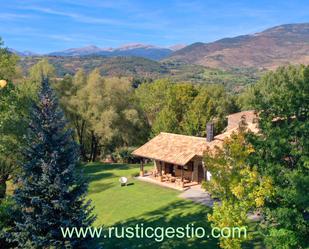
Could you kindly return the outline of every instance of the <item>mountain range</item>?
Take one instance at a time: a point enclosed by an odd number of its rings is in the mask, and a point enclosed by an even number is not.
[[[68,57],[89,57],[93,56],[112,57],[140,57],[152,60],[166,62],[172,62],[199,65],[211,68],[218,68],[222,69],[239,68],[273,69],[280,65],[304,63],[302,64],[309,64],[309,23],[302,23],[300,24],[286,24],[267,29],[258,33],[222,39],[208,43],[198,42],[187,46],[183,45],[175,45],[167,48],[137,43],[131,44],[116,48],[100,48],[93,45],[80,48],[72,48],[61,51],[52,52],[41,56]],[[21,56],[39,56],[29,51],[20,52],[10,49]]]
[[[76,56],[97,55],[110,57],[121,56],[134,56],[141,57],[154,60],[160,60],[167,57],[172,54],[174,50],[167,48],[157,47],[152,45],[148,45],[142,44],[136,43],[138,44],[131,44],[127,45],[117,48],[100,48],[93,45],[81,48],[77,48],[69,49],[61,51],[49,53],[48,56]]]
[[[43,54],[43,56],[88,56],[92,55],[101,56],[111,57],[122,56],[132,56],[141,57],[154,60],[160,60],[167,57],[173,53],[173,52],[183,48],[186,45],[177,44],[167,48],[152,45],[137,43],[128,44],[117,48],[100,48],[94,45],[91,45],[79,48],[72,48],[60,51],[50,52],[52,53]],[[38,54],[27,51],[20,52],[10,48],[10,51],[19,55],[20,56],[37,56]]]
[[[17,55],[22,57],[31,56],[38,56],[40,55],[31,51],[26,50],[24,51],[18,51],[14,49],[10,48],[7,49],[12,53],[17,54]]]
[[[290,24],[282,25],[267,29],[259,33],[248,35],[244,35],[231,38],[226,38],[210,43],[202,43],[200,42],[192,44],[171,54],[166,60],[182,61],[186,63],[202,65],[207,67],[216,68],[248,67],[272,69],[280,65],[293,64],[309,64],[309,23],[303,23],[301,24]]]

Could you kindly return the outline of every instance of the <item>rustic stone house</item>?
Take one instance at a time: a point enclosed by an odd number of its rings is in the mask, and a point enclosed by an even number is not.
[[[211,149],[216,146],[220,146],[225,138],[229,137],[233,132],[237,132],[240,123],[245,121],[248,128],[254,132],[257,132],[257,117],[254,111],[244,111],[227,116],[228,125],[223,133],[218,135],[214,136],[212,123],[207,124],[207,138],[168,133],[162,132],[158,135],[139,148],[132,152],[133,155],[141,158],[147,158],[153,160],[154,164],[154,168],[148,176],[161,181],[179,184],[182,188],[187,184],[199,184],[204,180],[209,180],[211,176],[211,173],[207,171],[207,165],[204,165],[202,160],[204,151],[208,148]],[[143,163],[141,163],[141,167],[140,176],[145,177]]]

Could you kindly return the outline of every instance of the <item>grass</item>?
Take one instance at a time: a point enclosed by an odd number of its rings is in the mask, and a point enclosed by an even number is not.
[[[131,175],[138,173],[139,171],[136,165],[116,164],[109,165],[96,163],[96,164],[87,165],[85,172],[90,178],[89,194],[89,198],[92,199],[96,207],[95,212],[98,214],[105,214],[97,217],[96,225],[112,225],[116,223],[142,214],[146,211],[153,211],[170,202],[176,201],[178,192],[173,190],[167,189],[154,185],[135,180]],[[129,186],[125,187],[120,187],[119,179],[121,176],[125,176],[129,178]],[[144,168],[147,169],[149,165]]]
[[[95,208],[94,212],[98,215],[94,226],[130,226],[134,227],[137,224],[144,224],[144,227],[150,226],[155,227],[169,227],[185,226],[188,224],[193,224],[204,227],[208,234],[210,234],[210,226],[207,220],[207,214],[212,211],[210,208],[185,200],[178,198],[179,192],[175,190],[165,188],[149,183],[138,181],[130,176],[138,172],[138,165],[116,164],[108,164],[94,163],[85,166],[85,173],[88,175],[90,183],[89,188],[89,198],[92,199]],[[217,240],[213,239],[204,239],[190,238],[180,239],[176,238],[172,239],[166,239],[161,242],[157,242],[151,239],[140,239],[136,238],[130,239],[102,239],[99,243],[103,244],[104,248],[132,248],[167,249],[180,248],[184,249],[207,248],[217,248]],[[125,187],[121,187],[118,181],[121,176],[129,177],[130,186]],[[152,166],[145,166],[146,169]]]
[[[132,176],[139,172],[139,165],[91,163],[84,166],[84,171],[89,179],[89,191],[88,196],[92,201],[92,205],[95,207],[94,212],[97,216],[95,226],[103,226],[106,228],[110,226],[120,227],[133,227],[137,224],[143,224],[145,228],[146,226],[157,227],[184,227],[188,224],[193,224],[197,227],[200,226],[205,228],[207,235],[211,230],[210,225],[207,221],[207,214],[212,211],[210,208],[179,198],[179,192],[175,190],[165,188],[152,184],[136,180]],[[212,238],[206,239],[188,238],[176,239],[178,238],[166,239],[160,243],[149,239],[113,239],[101,239],[98,243],[103,245],[104,249],[121,249],[125,248],[130,249],[190,249],[203,248],[216,249],[218,241]],[[249,232],[254,239],[243,244],[243,248],[250,249],[260,249],[265,248],[261,242],[261,238],[257,231],[256,223],[251,222]],[[119,179],[122,175],[129,178],[130,185],[126,187],[120,187]],[[10,182],[8,185],[8,193],[11,194],[14,185]],[[145,169],[150,169],[152,166],[146,164]]]

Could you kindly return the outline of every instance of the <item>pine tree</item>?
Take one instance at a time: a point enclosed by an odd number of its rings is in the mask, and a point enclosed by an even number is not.
[[[21,219],[16,222],[16,231],[13,236],[14,240],[18,242],[20,248],[87,248],[88,240],[79,238],[64,239],[61,231],[61,227],[86,227],[91,225],[94,221],[94,217],[91,213],[92,209],[90,205],[90,201],[85,201],[85,195],[87,191],[87,183],[83,180],[76,167],[79,155],[77,144],[72,139],[73,135],[71,130],[66,128],[66,121],[63,112],[59,107],[57,99],[49,85],[48,79],[43,79],[41,89],[39,95],[38,102],[33,105],[31,112],[31,120],[27,137],[28,145],[25,150],[21,176],[16,183],[18,187],[14,193],[14,197],[22,213]]]

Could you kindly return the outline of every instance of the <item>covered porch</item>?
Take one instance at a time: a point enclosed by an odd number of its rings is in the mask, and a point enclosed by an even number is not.
[[[147,172],[144,171],[144,159],[141,160],[140,171],[140,177],[146,177],[152,181],[156,181],[162,183],[168,187],[173,187],[177,189],[184,189],[193,186],[201,184],[203,180],[207,180],[207,174],[204,169],[201,158],[197,157],[183,165],[176,164],[158,160],[153,160],[154,165],[153,169]]]
[[[187,183],[183,185],[178,183],[178,182],[165,181],[161,181],[150,172],[150,173],[147,172],[143,177],[139,176],[137,179],[142,181],[150,183],[155,184],[162,187],[169,188],[182,191],[185,190],[186,190],[194,186],[199,186],[201,189],[201,185],[195,182],[193,182]]]
[[[158,182],[172,185],[178,188],[185,188],[194,185],[201,184],[202,180],[207,180],[208,173],[206,168],[203,164],[203,152],[210,146],[214,146],[216,141],[208,142],[203,138],[162,132],[161,133],[131,153],[135,156],[141,159],[140,173],[140,177],[146,177],[154,179]],[[144,159],[152,160],[154,163],[153,169],[146,173],[144,170]]]

